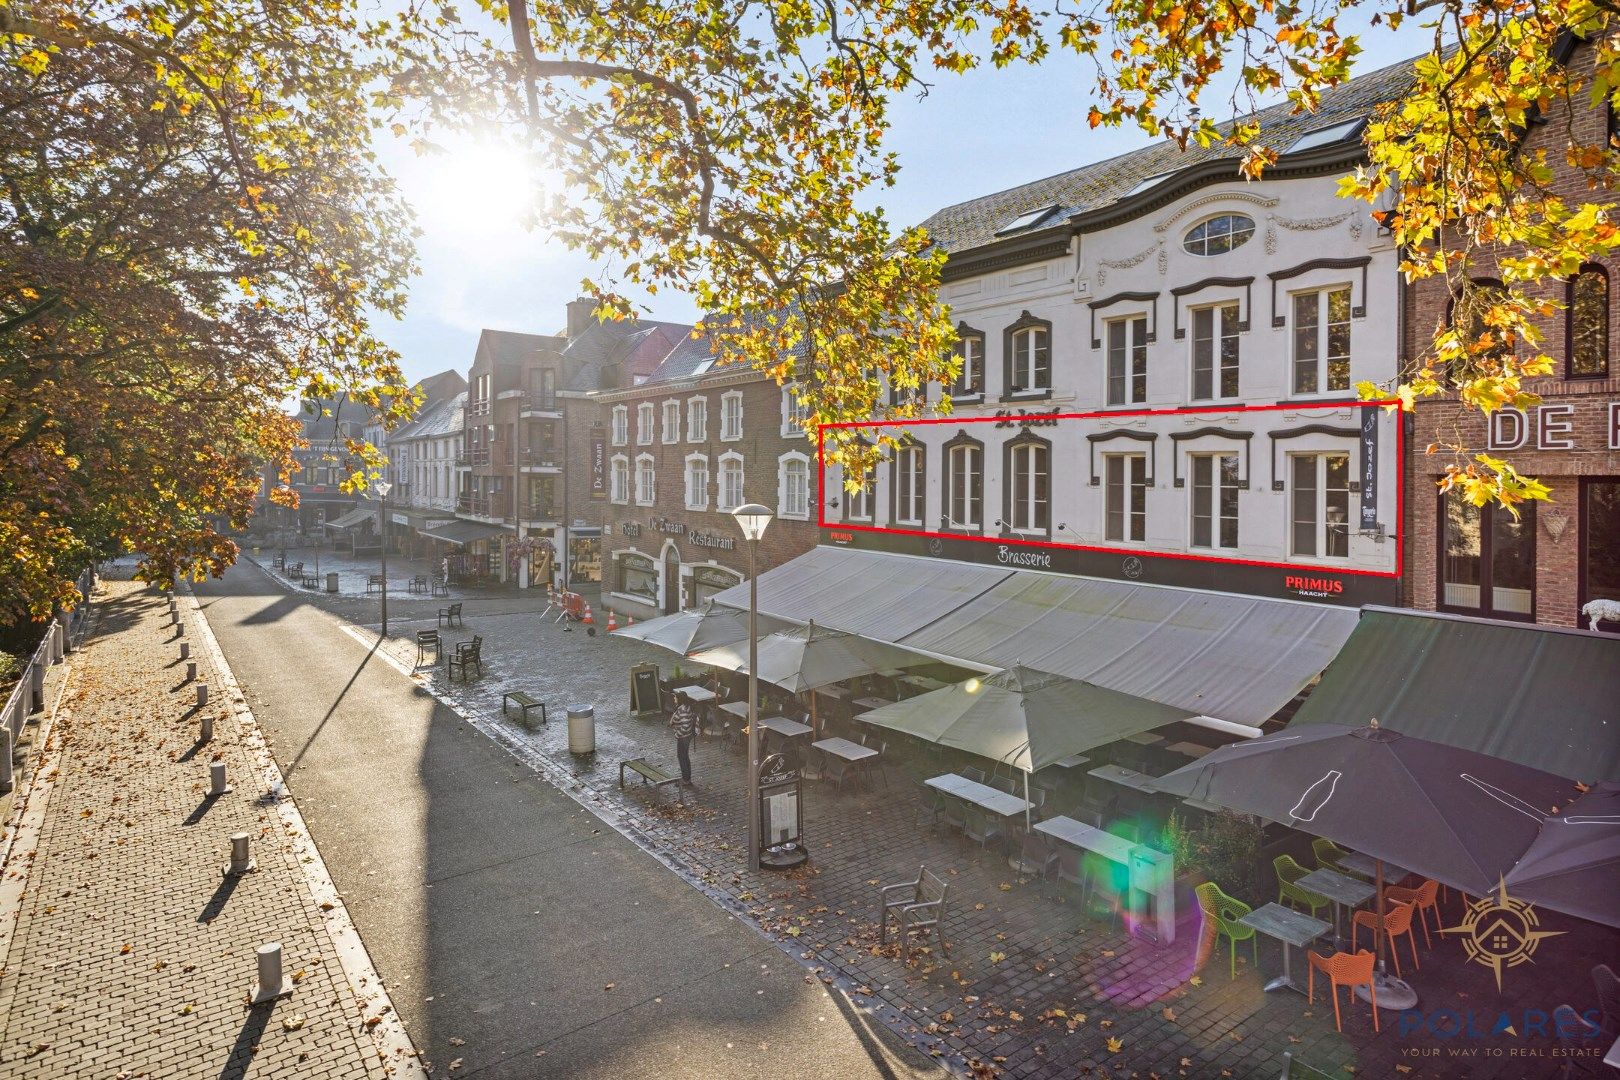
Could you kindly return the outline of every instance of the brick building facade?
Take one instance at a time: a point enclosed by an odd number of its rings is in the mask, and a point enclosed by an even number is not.
[[[1525,410],[1504,410],[1491,419],[1452,398],[1420,401],[1413,418],[1407,506],[1406,599],[1412,607],[1558,626],[1591,626],[1580,610],[1592,600],[1620,600],[1620,368],[1613,356],[1612,328],[1616,309],[1615,283],[1620,263],[1613,259],[1586,266],[1566,282],[1548,283],[1541,291],[1563,307],[1545,321],[1543,348],[1556,361],[1555,376],[1526,383],[1542,402]],[[1425,444],[1462,444],[1469,459],[1481,451],[1506,460],[1524,475],[1541,480],[1553,490],[1550,501],[1527,507],[1518,521],[1498,507],[1472,508],[1457,493],[1441,494],[1436,487],[1452,457],[1444,451],[1426,456]],[[1550,163],[1565,161],[1564,143],[1602,144],[1614,130],[1608,110],[1577,107],[1573,116],[1560,107],[1529,130],[1527,151],[1545,150]],[[1451,316],[1452,296],[1443,278],[1414,281],[1405,291],[1405,355],[1422,355],[1436,326]],[[1592,199],[1585,176],[1566,168],[1554,186],[1572,205]],[[1591,49],[1576,46],[1566,62],[1590,67]]]
[[[605,426],[606,484],[602,586],[604,604],[641,619],[695,605],[748,577],[748,552],[730,511],[745,502],[762,503],[776,515],[758,549],[760,571],[780,565],[814,547],[817,538],[815,446],[796,422],[789,393],[759,373],[741,368],[714,369],[706,342],[690,338],[677,347],[650,378],[630,390],[597,394]]]

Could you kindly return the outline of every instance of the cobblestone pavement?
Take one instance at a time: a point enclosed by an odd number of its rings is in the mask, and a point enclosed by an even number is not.
[[[1342,1035],[1320,984],[1315,1005],[1288,991],[1266,994],[1261,985],[1282,967],[1276,943],[1262,939],[1257,969],[1244,942],[1235,979],[1228,978],[1224,940],[1208,967],[1201,964],[1197,910],[1183,895],[1175,945],[1162,948],[1125,933],[1101,907],[1083,912],[1077,890],[1016,875],[1002,854],[924,826],[920,779],[949,768],[895,750],[888,785],[843,790],[808,783],[805,831],[813,861],[791,874],[750,875],[744,867],[744,755],[713,739],[701,739],[693,757],[697,789],[685,806],[651,791],[617,789],[617,762],[641,754],[673,770],[674,743],[661,723],[629,716],[627,668],[651,660],[668,674],[679,658],[643,643],[565,628],[511,600],[467,605],[467,626],[445,633],[450,642],[484,637],[485,675],[450,684],[442,667],[416,667],[415,629],[435,626],[438,601],[391,604],[391,657],[492,736],[626,831],[721,904],[743,916],[823,978],[845,987],[894,1029],[962,1071],[1011,1076],[1266,1077],[1277,1075],[1285,1051],[1335,1076],[1513,1078],[1559,1075],[1564,1064],[1549,1025],[1537,1034],[1534,1016],[1567,1001],[1582,1010],[1596,1004],[1587,971],[1593,963],[1620,961],[1620,934],[1545,911],[1542,928],[1566,933],[1545,941],[1533,964],[1512,969],[1499,994],[1491,970],[1465,961],[1459,940],[1436,936],[1431,949],[1420,942],[1422,969],[1404,973],[1419,994],[1422,1017],[1384,1012],[1376,1035],[1365,1003],[1346,1006]],[[946,876],[952,887],[947,956],[925,949],[903,968],[894,945],[878,948],[874,909],[876,885],[912,877],[921,863]],[[597,752],[587,759],[569,755],[562,707],[572,701],[595,706]],[[549,703],[552,722],[533,734],[500,714],[502,693],[518,688]],[[1484,1036],[1504,1013],[1522,1036]],[[1446,927],[1461,921],[1456,894],[1442,912]],[[328,603],[355,618],[355,605],[341,597]],[[1308,860],[1308,841],[1296,836],[1291,851]],[[1585,1047],[1594,1068],[1605,1047]],[[1306,965],[1296,954],[1293,969],[1303,983]],[[358,616],[375,622],[375,601]],[[1257,907],[1275,896],[1247,895]]]
[[[4,906],[18,906],[14,931],[0,942],[0,1077],[383,1077],[421,1074],[339,904],[321,892],[319,858],[300,831],[296,810],[266,787],[276,776],[250,715],[239,712],[187,597],[179,601],[191,634],[179,638],[158,592],[117,577],[116,566],[105,574],[94,603],[92,630],[75,663],[37,783],[24,806],[3,880]],[[268,1006],[248,1007],[258,946],[279,940],[291,996]],[[223,876],[231,833],[248,833],[257,869],[240,877]],[[176,645],[186,639],[215,697],[200,709]],[[207,797],[209,763],[225,761],[233,792]],[[212,742],[197,738],[203,717],[215,718]]]

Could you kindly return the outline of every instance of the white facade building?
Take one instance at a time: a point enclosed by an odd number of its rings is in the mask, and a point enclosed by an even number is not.
[[[1398,602],[1399,415],[1357,404],[1359,382],[1391,383],[1397,374],[1401,333],[1397,253],[1366,205],[1337,198],[1337,181],[1359,158],[1359,130],[1385,72],[1352,82],[1314,118],[1282,117],[1270,123],[1289,149],[1261,182],[1243,182],[1232,159],[1190,156],[1163,145],[943,210],[926,227],[951,252],[941,291],[961,334],[964,369],[943,422],[884,428],[909,434],[908,446],[889,455],[863,490],[847,491],[838,468],[827,470],[821,508],[831,543],[984,563],[1340,603]]]

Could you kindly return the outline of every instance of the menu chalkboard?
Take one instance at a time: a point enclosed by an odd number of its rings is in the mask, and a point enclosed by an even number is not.
[[[659,668],[657,664],[645,663],[630,667],[630,712],[638,717],[663,711],[659,686]]]

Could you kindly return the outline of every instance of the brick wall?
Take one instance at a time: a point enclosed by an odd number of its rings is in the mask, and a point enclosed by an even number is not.
[[[1577,626],[1580,582],[1580,476],[1620,476],[1620,451],[1613,449],[1610,404],[1620,400],[1620,363],[1615,356],[1617,299],[1620,295],[1620,259],[1602,261],[1609,274],[1609,377],[1566,379],[1567,328],[1563,309],[1541,321],[1545,351],[1556,361],[1555,377],[1531,381],[1526,388],[1539,395],[1547,409],[1527,409],[1524,445],[1514,449],[1491,448],[1483,415],[1451,398],[1419,402],[1413,420],[1406,507],[1406,599],[1414,608],[1435,609],[1438,601],[1438,481],[1453,458],[1444,447],[1432,456],[1424,452],[1428,443],[1461,444],[1470,456],[1483,450],[1508,461],[1524,475],[1537,478],[1552,489],[1552,502],[1539,506],[1536,533],[1536,622],[1550,625]],[[1442,278],[1415,281],[1405,291],[1406,357],[1421,356],[1448,313],[1450,290]],[[1573,116],[1560,108],[1529,133],[1529,150],[1543,149],[1552,163],[1563,162],[1566,139],[1599,144],[1607,138],[1607,111],[1578,108]],[[1573,205],[1596,198],[1583,175],[1565,168],[1554,180],[1554,190]],[[1548,282],[1534,293],[1563,302],[1567,293],[1563,282]],[[1591,50],[1581,47],[1570,60],[1575,67],[1591,68]],[[1494,276],[1494,269],[1486,264],[1475,271],[1478,277]],[[1562,440],[1574,444],[1568,449],[1539,448]],[[1552,423],[1552,430],[1538,431],[1538,419]]]
[[[649,386],[643,394],[620,396],[602,404],[602,416],[610,437],[612,405],[628,405],[630,418],[628,446],[608,446],[608,456],[625,455],[631,462],[630,503],[605,505],[604,593],[613,590],[613,554],[633,549],[661,563],[667,543],[674,543],[683,566],[713,562],[746,577],[748,555],[731,512],[717,510],[719,457],[733,451],[744,458],[744,500],[765,505],[775,513],[778,507],[778,457],[794,450],[814,458],[813,441],[802,437],[782,435],[781,389],[771,380],[727,374],[711,382]],[[761,571],[783,564],[813,547],[818,540],[815,509],[815,473],[813,459],[810,468],[810,521],[773,519],[757,552]],[[685,465],[688,454],[702,453],[708,457],[708,510],[686,510]],[[743,393],[743,438],[733,441],[720,440],[721,395],[735,391]],[[655,498],[653,506],[635,505],[634,470],[637,455],[652,454],[655,468]],[[708,400],[707,438],[697,443],[686,441],[687,402],[699,394]],[[644,401],[653,403],[658,430],[651,446],[636,443],[636,408]],[[671,398],[681,402],[682,438],[676,443],[663,442],[663,403]],[[730,550],[691,542],[693,532],[736,541]],[[613,598],[613,607],[643,617],[654,612],[651,607]],[[680,533],[663,532],[653,526],[657,518],[682,527]],[[624,525],[640,526],[640,536],[625,536]]]

